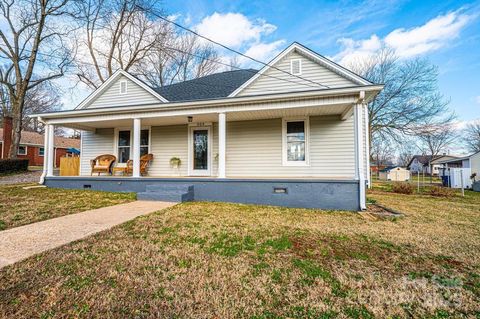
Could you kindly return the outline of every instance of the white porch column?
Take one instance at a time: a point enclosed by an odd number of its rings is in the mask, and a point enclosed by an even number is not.
[[[47,146],[45,150],[47,155],[47,157],[43,160],[47,162],[47,177],[49,177],[53,176],[53,170],[55,158],[54,153],[54,126],[50,124],[47,124],[45,131],[46,135],[47,135],[46,139],[48,139]]]
[[[135,177],[140,177],[140,143],[141,125],[141,121],[139,118],[135,118],[134,120],[133,118],[133,169],[132,176]]]
[[[218,178],[226,178],[226,114],[224,113],[219,113],[218,118],[219,137],[218,138],[219,144],[218,148],[219,150],[218,173]]]
[[[48,147],[49,137],[48,130],[48,126],[46,123],[44,129],[45,129],[44,134],[44,143],[43,148],[44,146],[43,164],[43,168],[42,175],[41,175],[39,183],[44,185],[44,181],[47,174],[48,166]]]
[[[359,183],[359,195],[360,209],[366,209],[366,189],[365,184],[364,161],[364,155],[362,127],[362,104],[354,104],[354,110],[355,148],[355,156],[356,158],[355,163],[356,171],[355,176]]]
[[[365,102],[363,105],[365,122],[364,120],[365,140],[365,157],[367,170],[366,172],[368,188],[371,188],[371,182],[372,184],[371,178],[370,157],[370,148],[369,123],[369,119],[368,106]]]

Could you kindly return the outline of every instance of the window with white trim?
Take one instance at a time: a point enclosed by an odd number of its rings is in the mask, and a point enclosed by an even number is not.
[[[308,144],[309,132],[308,119],[294,119],[290,120],[283,120],[283,161],[284,165],[308,165]]]
[[[126,80],[122,80],[124,81],[120,81],[120,94],[126,94],[127,92],[127,88],[128,84]]]
[[[118,140],[117,144],[118,150],[118,163],[125,163],[130,159],[131,141],[131,131],[129,130],[121,130],[119,131],[118,132]]]
[[[45,149],[43,148],[45,147],[40,147],[38,150],[38,155],[40,156],[44,156]]]
[[[290,60],[290,73],[294,75],[301,75],[302,73],[302,63],[301,59],[294,59]]]
[[[27,146],[23,145],[19,145],[17,151],[17,155],[27,155]]]
[[[117,137],[117,155],[118,163],[127,163],[128,160],[131,159],[132,153],[132,149],[131,147],[133,143],[131,130],[119,130]],[[149,147],[150,129],[141,129],[140,140],[140,156],[142,156],[149,153]]]

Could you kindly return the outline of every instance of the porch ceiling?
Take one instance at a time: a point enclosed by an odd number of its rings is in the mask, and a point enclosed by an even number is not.
[[[352,107],[351,103],[346,104],[326,105],[319,107],[303,107],[280,109],[239,111],[227,112],[227,121],[237,121],[256,120],[289,117],[320,116],[342,115]],[[59,124],[59,126],[76,129],[85,130],[93,130],[99,128],[126,127],[132,126],[132,119],[125,119],[105,120],[99,117],[98,120],[92,119],[91,121],[79,123],[77,121],[70,123],[65,123]],[[165,116],[142,118],[142,125],[149,126],[163,126],[188,124],[188,116],[183,115],[179,116]],[[218,122],[218,113],[213,112],[205,114],[192,114],[193,119],[193,123],[204,122]]]

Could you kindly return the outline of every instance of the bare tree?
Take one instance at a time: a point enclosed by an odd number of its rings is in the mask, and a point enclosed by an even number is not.
[[[0,0],[0,19],[7,28],[0,30],[0,61],[4,66],[0,71],[0,84],[8,94],[8,101],[13,119],[13,130],[12,143],[8,155],[11,159],[16,156],[22,130],[25,105],[28,92],[41,84],[63,76],[71,60],[70,51],[65,43],[65,37],[68,31],[64,18],[72,13],[69,9],[68,0]]]
[[[404,139],[399,142],[398,149],[397,164],[400,166],[405,167],[409,164],[412,159],[414,155],[414,151],[416,147],[415,142],[411,139]]]
[[[427,154],[433,157],[437,157],[440,153],[449,151],[449,146],[454,142],[457,136],[455,130],[452,125],[449,124],[445,125],[425,125],[420,129],[418,129],[418,138],[420,142],[420,147],[425,150]]]
[[[22,130],[34,131],[40,133],[44,132],[43,124],[39,122],[37,118],[29,118],[30,114],[60,110],[62,106],[59,90],[51,82],[46,81],[27,91],[25,98],[24,110],[22,116]],[[0,86],[0,96],[2,97],[0,100],[0,116],[12,116],[11,109],[11,105],[8,97],[8,93],[5,88]]]
[[[439,154],[443,152],[448,153],[449,147],[455,140],[457,137],[456,132],[451,124],[438,125],[436,124],[430,125],[427,124],[417,129],[418,135],[417,137],[420,143],[419,145],[420,149],[430,156],[433,161]],[[430,170],[430,174],[431,180],[433,172],[432,165],[429,161]]]
[[[438,73],[437,68],[426,60],[418,58],[406,60],[400,60],[390,48],[383,48],[376,54],[367,59],[350,66],[353,70],[375,83],[381,83],[385,85],[384,89],[369,105],[370,131],[371,137],[388,136],[397,138],[401,135],[416,135],[416,129],[420,123],[434,123],[439,125],[448,123],[453,119],[453,115],[448,109],[448,100],[438,93],[437,82]]]
[[[193,35],[179,35],[172,33],[165,42],[158,42],[139,72],[151,85],[159,87],[204,76],[218,71],[221,65],[218,53],[212,46],[206,43],[199,41],[197,37]]]
[[[473,153],[478,152],[480,151],[480,120],[475,123],[468,124],[464,132],[464,141],[468,150]]]
[[[388,138],[383,136],[378,137],[373,139],[371,147],[371,161],[375,164],[377,168],[377,173],[381,166],[388,165],[392,163],[394,158],[395,150],[392,142]]]
[[[116,0],[112,1],[96,0],[88,0],[83,2],[82,7],[83,24],[79,34],[80,42],[84,44],[86,50],[79,52],[78,57],[76,74],[79,80],[91,88],[95,89],[105,81],[118,69],[135,72],[137,68],[153,49],[157,43],[162,42],[162,38],[166,36],[162,23],[157,23],[148,18],[148,14],[155,9],[156,1],[140,0]]]

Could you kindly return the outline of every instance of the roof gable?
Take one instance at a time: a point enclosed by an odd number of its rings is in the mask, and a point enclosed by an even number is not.
[[[142,81],[124,70],[118,70],[90,95],[75,108],[78,109],[118,106],[129,106],[143,104],[163,102],[167,102],[169,101]],[[127,82],[127,89],[126,93],[120,94],[120,82]]]
[[[251,78],[240,87],[230,94],[230,97],[238,96],[284,92],[314,90],[332,88],[349,87],[363,85],[372,85],[372,83],[347,69],[299,44],[295,42],[283,51]],[[290,61],[300,60],[301,68],[301,73],[296,76],[291,74]]]

